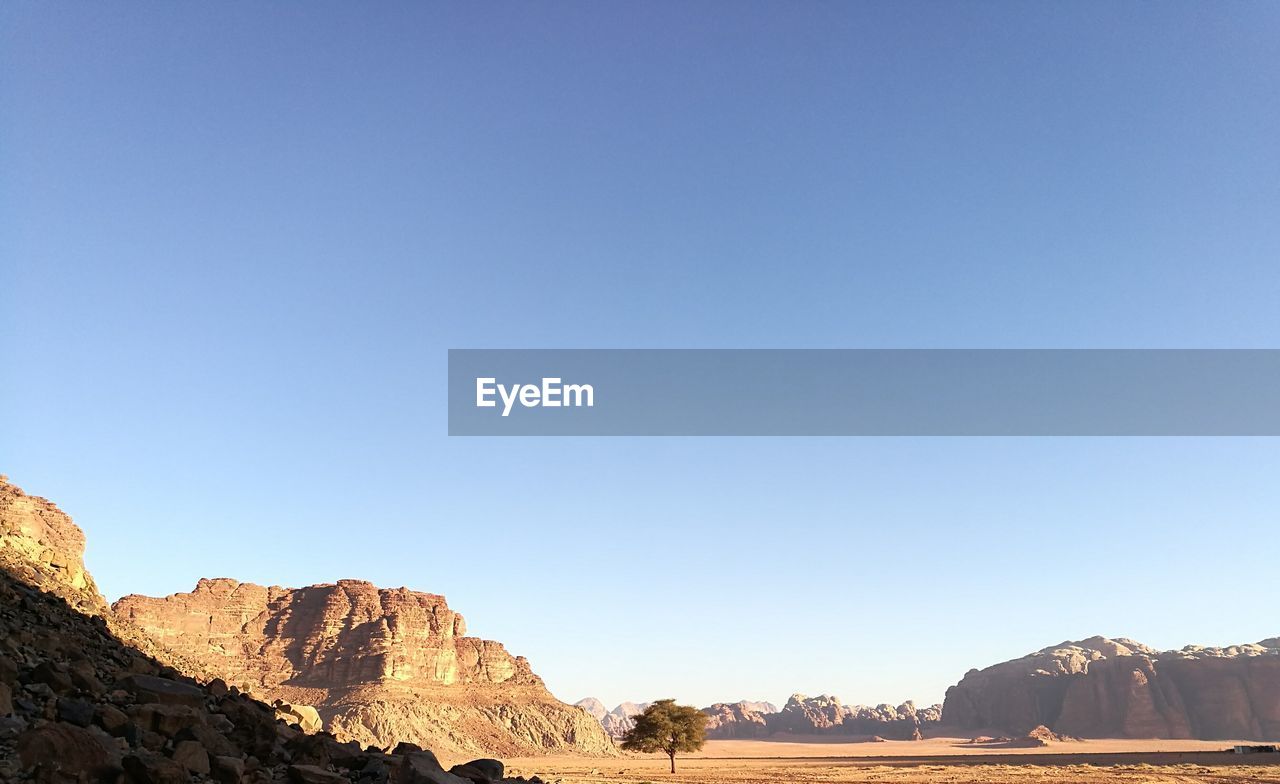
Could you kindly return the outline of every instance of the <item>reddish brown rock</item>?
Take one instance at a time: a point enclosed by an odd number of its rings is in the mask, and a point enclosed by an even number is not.
[[[1178,651],[1158,651],[1129,640],[1097,637],[1078,642],[1069,642],[981,670],[973,670],[948,691],[943,716],[945,722],[959,727],[996,729],[1018,734],[1040,724],[1066,735],[1085,737],[1248,739],[1268,740],[1280,737],[1280,640],[1223,648],[1188,647]]]
[[[607,753],[614,748],[597,723],[579,709],[555,701],[524,658],[510,655],[500,643],[467,636],[464,617],[450,609],[442,596],[404,589],[383,589],[355,579],[297,589],[258,586],[223,578],[200,580],[193,592],[158,598],[128,595],[114,604],[115,615],[140,627],[151,637],[235,685],[247,687],[256,697],[316,708],[327,729],[342,738],[386,747],[404,739],[440,751],[516,755],[560,749]]]
[[[109,779],[111,773],[120,767],[120,754],[107,737],[68,723],[47,723],[27,730],[17,741],[17,755],[23,767],[35,771],[40,781],[67,781]]]

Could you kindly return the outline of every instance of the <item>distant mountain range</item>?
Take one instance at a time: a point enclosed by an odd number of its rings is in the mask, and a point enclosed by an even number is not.
[[[599,722],[607,734],[615,738],[621,738],[634,724],[633,717],[642,712],[650,703],[623,702],[609,711],[603,702],[595,698],[584,698],[574,704],[588,713]],[[741,701],[730,705],[737,706],[742,713],[775,713],[779,710],[772,703],[761,701]],[[714,706],[703,708],[703,712],[714,717],[716,708],[724,703],[718,703]],[[719,737],[712,732],[708,732],[711,737]]]

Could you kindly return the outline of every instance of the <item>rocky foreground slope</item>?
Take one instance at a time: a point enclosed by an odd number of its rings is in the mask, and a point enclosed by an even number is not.
[[[1159,651],[1131,640],[1095,637],[1048,647],[1024,657],[970,672],[947,692],[942,718],[946,723],[965,728],[998,729],[1017,732],[1042,724],[1058,733],[1083,737],[1237,739],[1280,740],[1280,637],[1253,644],[1218,648],[1191,646],[1176,651]]]
[[[404,739],[440,751],[521,755],[556,750],[612,753],[615,746],[593,719],[554,698],[523,657],[511,656],[500,643],[467,636],[464,618],[449,608],[443,596],[404,589],[383,589],[366,582],[349,580],[297,589],[261,586],[227,579],[204,579],[192,591],[161,598],[126,596],[113,605],[114,614],[138,625],[154,639],[263,698],[315,706],[328,729],[340,737],[384,746]]]

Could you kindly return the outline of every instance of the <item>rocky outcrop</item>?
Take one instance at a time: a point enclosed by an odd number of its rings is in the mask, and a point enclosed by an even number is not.
[[[948,691],[942,717],[948,725],[1020,733],[1042,724],[1055,732],[1082,737],[1123,737],[1275,740],[1280,737],[1280,639],[1269,639],[1256,644],[1216,648],[1190,646],[1177,651],[1158,651],[1130,640],[1095,637],[1076,642],[1067,642],[981,670],[972,670]]]
[[[595,698],[585,698],[573,704],[584,710],[598,722],[602,722],[608,713],[606,706],[599,700]]]
[[[937,723],[941,716],[941,705],[918,709],[910,700],[896,707],[888,704],[873,706],[856,705],[846,706],[837,698],[829,695],[811,697],[797,693],[791,697],[778,714],[764,716],[771,731],[800,735],[878,736],[885,739],[913,739],[921,729]]]
[[[112,633],[103,617],[85,614],[63,597],[26,584],[24,575],[0,569],[0,781],[67,782],[109,781],[124,784],[181,784],[192,782],[227,784],[391,784],[543,784],[539,779],[506,779],[500,761],[479,758],[446,771],[431,752],[404,744],[390,753],[340,742],[328,734],[307,734],[277,719],[278,711],[217,680],[203,683],[182,674],[126,644]]]
[[[107,605],[84,565],[85,539],[83,531],[53,503],[43,498],[28,495],[0,474],[0,566],[24,582],[60,597],[77,609],[90,614],[103,614]]]
[[[634,726],[634,716],[643,712],[650,703],[643,703],[623,702],[607,713],[600,721],[605,733],[612,738],[620,738]]]
[[[765,713],[751,708],[751,703],[741,701],[736,703],[716,703],[701,710],[709,717],[706,726],[707,737],[714,739],[753,739],[767,737],[770,733]]]
[[[896,707],[885,704],[876,706],[843,705],[838,698],[827,695],[813,697],[797,694],[791,697],[781,710],[767,702],[740,701],[735,703],[716,703],[701,710],[708,716],[707,737],[711,739],[758,739],[778,734],[805,735],[882,736],[881,738],[910,739],[926,728],[938,723],[942,712],[940,704],[919,710],[909,701]],[[611,735],[619,737],[632,726],[631,718],[649,704],[623,703],[607,713],[599,700],[589,698],[578,702],[578,706],[592,715],[600,714],[600,722]]]
[[[524,658],[510,655],[500,643],[467,636],[464,617],[450,609],[442,596],[404,589],[382,589],[366,582],[349,580],[297,589],[261,586],[223,578],[200,580],[193,591],[160,598],[127,595],[112,606],[116,615],[137,624],[152,637],[261,698],[315,707],[327,728],[341,738],[384,746],[407,740],[440,751],[518,755],[558,749],[611,754],[614,747],[597,723],[580,710],[555,700]]]
[[[742,700],[735,704],[740,706],[745,710],[764,714],[775,713],[779,711],[778,707],[772,703],[765,701],[754,701]]]

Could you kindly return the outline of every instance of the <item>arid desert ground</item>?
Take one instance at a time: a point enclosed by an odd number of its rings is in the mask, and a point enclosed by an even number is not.
[[[761,784],[777,782],[802,782],[806,784],[884,782],[971,784],[997,782],[1047,784],[1051,782],[1128,782],[1146,784],[1206,782],[1280,782],[1280,755],[1239,755],[1222,753],[1232,742],[1151,740],[1097,740],[1056,743],[1044,748],[974,748],[961,738],[934,738],[921,741],[890,741],[879,743],[837,743],[805,740],[783,741],[726,740],[708,742],[702,752],[677,758],[677,774],[670,774],[665,756],[647,755],[605,760],[561,756],[511,759],[507,769],[518,775],[536,775],[560,784],[668,782],[679,784]]]

